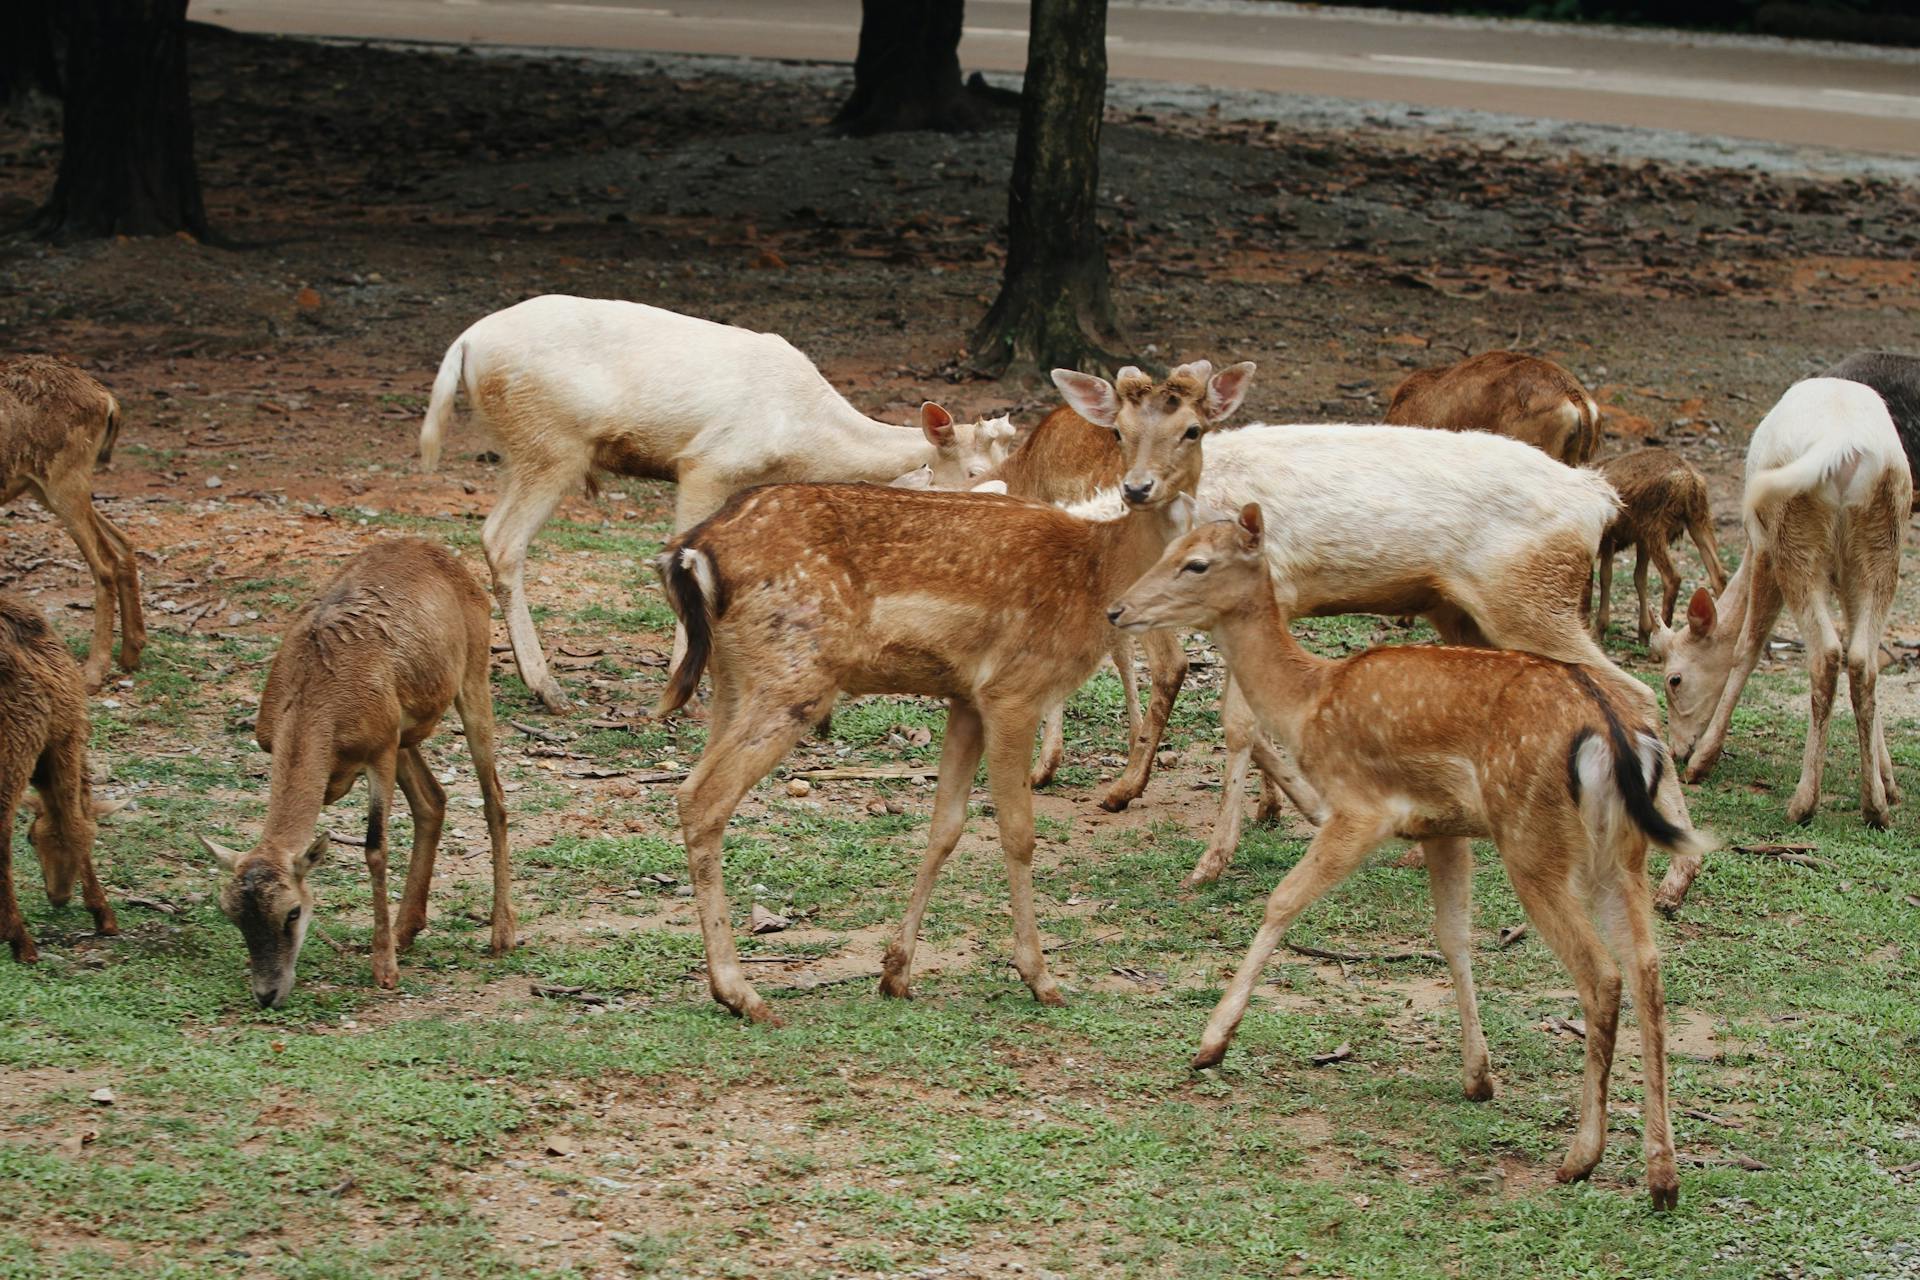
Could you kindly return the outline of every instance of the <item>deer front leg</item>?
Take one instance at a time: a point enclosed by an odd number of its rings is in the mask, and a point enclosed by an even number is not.
[[[928,900],[942,868],[965,829],[969,796],[983,749],[983,728],[979,712],[969,704],[950,700],[928,846],[914,883],[908,907],[897,933],[885,952],[880,990],[885,997],[905,998],[909,995],[913,957]]]
[[[398,976],[395,941],[387,883],[388,857],[388,827],[397,769],[397,751],[395,747],[371,764],[367,770],[369,793],[368,818],[365,853],[371,883],[373,927],[372,946],[372,972],[376,986],[385,989],[397,988]]]
[[[35,963],[38,958],[37,948],[27,928],[16,898],[12,868],[13,837],[17,798],[27,784],[26,769],[22,767],[17,774],[0,775],[0,938],[9,943],[13,959],[20,963]]]
[[[1239,693],[1236,683],[1229,674],[1223,687],[1221,716],[1227,756],[1223,774],[1221,798],[1207,848],[1181,883],[1181,888],[1189,889],[1216,881],[1231,863],[1241,830],[1244,786],[1259,730],[1250,707]]]
[[[1173,706],[1188,670],[1188,662],[1177,633],[1170,631],[1147,632],[1141,642],[1148,656],[1151,685],[1150,699],[1138,731],[1134,734],[1125,770],[1099,802],[1102,808],[1114,812],[1123,810],[1144,791]]]
[[[982,707],[988,772],[1007,875],[1014,930],[1014,965],[1038,1002],[1056,1007],[1066,1003],[1049,973],[1038,935],[1032,878],[1034,835],[1031,788],[1027,785],[1027,763],[1035,727],[1032,713],[1019,704],[1014,706]]]
[[[1472,860],[1471,843],[1467,839],[1431,838],[1423,843],[1435,914],[1435,935],[1452,977],[1461,1024],[1462,1072],[1463,1093],[1471,1101],[1486,1101],[1494,1096],[1495,1088],[1488,1049],[1480,1019],[1472,970],[1470,937]]]

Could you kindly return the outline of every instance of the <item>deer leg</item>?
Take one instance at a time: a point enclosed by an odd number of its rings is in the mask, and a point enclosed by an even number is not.
[[[1274,889],[1267,902],[1262,923],[1246,955],[1205,1027],[1200,1048],[1190,1064],[1195,1070],[1213,1066],[1221,1062],[1267,962],[1289,926],[1303,910],[1350,874],[1383,837],[1384,827],[1378,815],[1335,812],[1320,829],[1301,858]]]
[[[1687,524],[1689,536],[1700,556],[1710,588],[1716,597],[1725,590],[1727,574],[1719,554],[1710,515],[1703,514],[1689,520]]]
[[[906,998],[909,994],[912,964],[927,903],[941,870],[964,831],[970,792],[983,750],[984,739],[980,712],[968,703],[950,700],[928,845],[914,883],[908,907],[896,935],[885,952],[880,991],[885,997]]]
[[[92,508],[93,518],[101,536],[116,558],[115,577],[119,608],[121,634],[119,660],[122,670],[136,671],[146,641],[137,558],[125,535],[96,508]]]
[[[1648,585],[1648,567],[1651,550],[1650,544],[1645,540],[1635,542],[1633,577],[1637,604],[1636,635],[1639,642],[1645,644],[1652,630],[1652,610],[1649,602]],[[1667,580],[1663,575],[1663,587]]]
[[[1303,816],[1316,825],[1323,823],[1328,815],[1327,807],[1315,788],[1297,768],[1287,754],[1264,733],[1256,730],[1250,741],[1253,762],[1262,770],[1263,796],[1256,814],[1256,822],[1276,821],[1281,811],[1279,798],[1282,794]]]
[[[1461,1027],[1463,1092],[1470,1101],[1485,1101],[1493,1097],[1495,1088],[1487,1045],[1480,1019],[1472,970],[1470,941],[1472,853],[1470,840],[1454,838],[1435,838],[1422,842],[1435,912],[1435,937],[1447,963],[1455,989]]]
[[[396,940],[396,949],[406,951],[426,924],[427,902],[437,850],[444,822],[446,794],[416,746],[401,746],[397,756],[397,781],[408,802],[413,826],[412,850],[400,909]]]
[[[1553,868],[1538,872],[1510,849],[1516,841],[1504,839],[1497,841],[1517,895],[1530,920],[1573,977],[1581,1002],[1586,1026],[1584,1071],[1578,1127],[1573,1141],[1556,1175],[1561,1183],[1586,1179],[1600,1159],[1605,1147],[1608,1080],[1616,1037],[1621,991],[1620,972],[1569,888],[1566,872]],[[1567,838],[1584,842],[1589,838],[1575,820]]]
[[[1032,788],[1048,786],[1064,758],[1064,701],[1053,704],[1043,717],[1037,758],[1030,773],[1029,782]],[[1137,706],[1137,690],[1134,699]]]
[[[1768,549],[1749,552],[1756,560],[1748,575],[1748,599],[1741,633],[1738,639],[1734,662],[1713,714],[1686,763],[1685,778],[1687,782],[1702,782],[1710,773],[1722,751],[1738,701],[1763,652],[1769,634],[1783,603],[1773,566],[1773,555]]]
[[[748,790],[766,776],[805,734],[834,696],[832,687],[796,698],[781,694],[730,713],[719,732],[709,732],[708,746],[678,792],[678,811],[704,943],[710,989],[715,999],[736,1014],[775,1026],[780,1021],[747,980],[736,951],[722,875],[722,844],[726,823]]]
[[[112,654],[116,594],[115,559],[99,535],[88,487],[91,472],[61,476],[38,495],[65,528],[85,559],[94,580],[93,637],[82,672],[88,692],[95,692],[103,686]]]
[[[1231,862],[1238,843],[1242,821],[1243,793],[1255,739],[1260,732],[1253,713],[1238,690],[1237,684],[1229,674],[1223,687],[1221,717],[1228,759],[1223,773],[1221,798],[1207,848],[1181,883],[1181,888],[1188,889],[1216,881]]]
[[[13,833],[18,798],[27,784],[27,768],[23,767],[0,778],[0,937],[9,943],[13,959],[20,963],[35,963],[38,958],[37,948],[27,928],[16,898],[12,868]]]
[[[83,901],[93,919],[96,933],[107,937],[118,933],[117,921],[98,878],[92,856],[97,831],[96,808],[91,799],[86,763],[86,726],[84,720],[49,742],[40,760],[42,784],[35,788],[44,814],[44,837],[34,841],[51,904],[61,908],[69,901],[74,880],[80,881]]]
[[[1888,786],[1891,769],[1884,742],[1884,728],[1877,699],[1878,647],[1891,601],[1875,597],[1854,602],[1855,607],[1848,611],[1849,633],[1846,650],[1849,691],[1859,740],[1860,784],[1863,817],[1869,826],[1884,829],[1891,821],[1890,805],[1898,800],[1897,788]]]
[[[525,555],[535,534],[553,514],[565,492],[579,479],[554,468],[539,470],[515,464],[500,500],[483,525],[482,543],[492,575],[494,594],[508,628],[510,642],[520,677],[548,711],[556,712],[566,709],[569,699],[549,671],[524,590]]]
[[[1677,1206],[1678,1181],[1669,1111],[1666,1035],[1667,1025],[1659,952],[1653,931],[1643,852],[1630,866],[1619,866],[1595,913],[1606,925],[1614,958],[1628,973],[1640,1029],[1643,1082],[1643,1144],[1648,1188],[1654,1208],[1664,1210]]]
[[[1670,543],[1664,540],[1656,540],[1649,548],[1653,566],[1660,576],[1662,587],[1660,616],[1666,625],[1671,625],[1682,584],[1682,578],[1672,556]],[[1640,638],[1643,645],[1652,629],[1652,617],[1643,617],[1644,631]]]
[[[691,529],[714,513],[723,505],[733,489],[727,482],[698,471],[689,471],[679,475],[676,481],[675,507],[673,529],[676,535]],[[684,625],[676,621],[669,671],[677,669],[685,655],[687,642]],[[823,720],[828,730],[822,736],[830,737],[831,705]]]
[[[512,950],[516,940],[516,917],[511,901],[511,869],[506,806],[495,757],[495,723],[486,658],[483,653],[472,660],[463,687],[455,701],[482,795],[483,811],[489,834],[492,889],[490,920],[490,953],[497,956]]]
[[[1124,772],[1099,802],[1102,808],[1114,812],[1123,810],[1144,791],[1174,702],[1184,681],[1189,664],[1177,632],[1161,630],[1146,633],[1140,641],[1147,654],[1151,681],[1150,702],[1132,739],[1128,762]]]
[[[1806,649],[1810,680],[1810,713],[1800,779],[1786,810],[1787,821],[1798,824],[1809,821],[1819,805],[1832,710],[1842,658],[1840,642],[1824,596],[1814,591],[1794,612]],[[1884,825],[1886,817],[1883,801],[1880,811],[1881,822],[1874,825]],[[1863,786],[1863,802],[1871,794]]]
[[[387,883],[388,857],[388,831],[397,767],[397,749],[386,752],[370,764],[366,771],[369,789],[368,824],[365,846],[365,855],[371,883],[373,908],[372,969],[375,984],[385,990],[397,987],[398,973]]]
[[[1610,622],[1614,548],[1609,544],[1603,544],[1598,559],[1598,602],[1592,614],[1592,629],[1596,640],[1602,639]]]
[[[1026,778],[1035,726],[1032,712],[1017,703],[1012,706],[982,706],[987,767],[1008,881],[1014,931],[1014,965],[1040,1004],[1062,1006],[1066,1002],[1049,974],[1038,934],[1032,878],[1034,835],[1031,789]]]

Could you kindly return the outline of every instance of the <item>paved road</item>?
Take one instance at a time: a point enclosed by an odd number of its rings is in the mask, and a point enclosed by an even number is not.
[[[1495,24],[1285,8],[1267,13],[1259,4],[1181,5],[1173,0],[1113,0],[1109,25],[1110,72],[1117,77],[1483,110],[1588,123],[1645,126],[1792,144],[1920,156],[1920,59],[1847,55],[1831,47]],[[857,46],[858,0],[591,0],[193,0],[189,16],[247,31],[850,61]],[[965,68],[1018,72],[1025,60],[1027,0],[969,0],[961,57]]]

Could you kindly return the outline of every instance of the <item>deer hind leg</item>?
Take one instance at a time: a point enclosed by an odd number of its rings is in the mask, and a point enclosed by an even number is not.
[[[1519,900],[1536,929],[1573,976],[1586,1022],[1584,1071],[1578,1129],[1556,1176],[1561,1183],[1585,1179],[1599,1162],[1605,1148],[1608,1081],[1616,1036],[1622,984],[1619,970],[1571,890],[1568,856],[1577,850],[1584,856],[1587,836],[1575,819],[1568,829],[1551,837],[1561,843],[1560,850],[1536,850],[1530,856],[1520,854],[1517,845],[1534,837],[1519,831],[1497,841]]]
[[[397,950],[407,950],[426,923],[428,897],[437,850],[444,822],[446,794],[416,746],[401,746],[397,756],[397,782],[408,802],[413,828],[412,847],[395,940]]]
[[[371,883],[373,927],[372,946],[372,970],[375,984],[384,989],[397,988],[398,972],[387,884],[388,840],[393,793],[398,765],[396,748],[370,763],[366,771],[369,791],[368,824],[365,846],[365,855]]]
[[[1897,532],[1890,550],[1886,545],[1885,530],[1850,530],[1842,554],[1845,613],[1848,626],[1845,655],[1849,686],[1859,740],[1860,784],[1863,816],[1870,827],[1885,828],[1891,820],[1890,807],[1900,799],[1885,741],[1884,723],[1877,700],[1879,646],[1891,607],[1896,581],[1899,546]],[[1876,537],[1880,544],[1876,548],[1860,544]]]
[[[92,916],[96,933],[107,937],[118,934],[117,921],[98,878],[92,856],[97,831],[96,810],[90,794],[86,760],[86,725],[83,719],[49,743],[42,756],[36,788],[52,838],[36,848],[51,904],[59,908],[68,902],[75,879],[80,883],[83,902]]]
[[[1027,783],[1027,767],[1035,726],[1033,714],[1017,703],[1010,706],[985,706],[981,707],[988,772],[1008,881],[1014,932],[1014,965],[1038,1002],[1055,1007],[1066,1004],[1048,970],[1038,934],[1032,877],[1034,830],[1031,789]]]
[[[1640,1030],[1643,1083],[1643,1144],[1649,1194],[1656,1209],[1672,1209],[1678,1202],[1678,1181],[1668,1102],[1667,1025],[1659,950],[1653,934],[1650,898],[1644,868],[1644,842],[1640,842],[1638,855],[1616,865],[1610,883],[1603,879],[1594,913],[1604,922],[1615,960],[1628,974]]]
[[[94,612],[92,641],[82,670],[88,692],[102,688],[111,659],[116,598],[116,558],[99,533],[88,487],[90,472],[63,474],[39,493],[43,503],[65,527],[86,561],[94,581]]]
[[[930,895],[945,862],[965,830],[969,797],[984,745],[981,715],[971,704],[950,700],[928,846],[915,880],[910,900],[896,935],[885,952],[880,990],[885,997],[905,998],[909,995],[912,964],[919,933]]]
[[[1435,912],[1435,937],[1447,963],[1454,986],[1461,1025],[1463,1093],[1472,1101],[1486,1101],[1494,1096],[1495,1088],[1487,1045],[1480,1019],[1472,969],[1470,940],[1472,859],[1471,841],[1457,838],[1433,838],[1424,842],[1426,865]]]
[[[1611,544],[1602,543],[1597,562],[1598,590],[1598,601],[1591,613],[1592,630],[1596,640],[1602,639],[1610,622],[1614,551]]]
[[[1635,543],[1634,582],[1637,606],[1636,621],[1636,638],[1644,645],[1652,631],[1652,610],[1649,600],[1648,568],[1650,559],[1657,565],[1664,559],[1666,566],[1662,571],[1662,587],[1678,582],[1672,574],[1671,561],[1666,559],[1664,549],[1658,549],[1658,541],[1643,539]],[[1677,583],[1673,589],[1677,595]]]
[[[1305,853],[1272,892],[1266,904],[1262,923],[1249,949],[1204,1030],[1199,1049],[1190,1065],[1196,1069],[1214,1066],[1222,1060],[1269,958],[1295,917],[1352,872],[1383,837],[1387,827],[1377,814],[1335,812],[1316,834]]]
[[[1677,601],[1682,585],[1682,576],[1673,559],[1670,540],[1658,538],[1651,543],[1649,548],[1654,567],[1660,575],[1662,587],[1660,617],[1666,625],[1671,626]],[[1640,637],[1643,645],[1652,629],[1652,617],[1648,616],[1643,618],[1644,629]]]
[[[710,728],[708,744],[696,766],[678,790],[678,811],[705,949],[710,989],[715,999],[737,1015],[775,1026],[780,1021],[747,980],[735,948],[722,874],[722,844],[726,824],[746,792],[768,774],[804,735],[836,693],[830,685],[794,696],[788,691],[736,705],[716,733]]]
[[[1128,763],[1122,775],[1099,802],[1103,809],[1116,812],[1123,810],[1144,791],[1174,703],[1186,676],[1189,664],[1177,632],[1163,630],[1145,633],[1140,642],[1147,654],[1151,681],[1150,700],[1131,741]]]
[[[533,537],[552,515],[565,494],[580,478],[557,467],[537,469],[518,460],[513,467],[500,500],[483,525],[482,543],[492,576],[494,594],[508,629],[510,643],[521,678],[548,711],[556,712],[566,709],[569,699],[549,671],[525,593],[524,574],[526,555]]]
[[[115,581],[118,598],[121,633],[119,659],[122,669],[130,672],[137,669],[146,640],[137,559],[130,543],[119,529],[95,508],[93,518],[100,535],[115,557]]]
[[[1716,597],[1726,589],[1727,573],[1720,557],[1710,514],[1703,512],[1689,519],[1687,525],[1689,536],[1699,554],[1712,591]]]
[[[1819,805],[1831,716],[1842,659],[1842,646],[1824,593],[1816,588],[1795,604],[1794,613],[1806,647],[1810,681],[1810,713],[1800,779],[1786,810],[1787,820],[1795,824],[1809,821]],[[1863,801],[1868,794],[1863,787]]]
[[[1242,796],[1258,730],[1252,711],[1238,691],[1237,684],[1229,674],[1223,688],[1221,717],[1227,754],[1220,801],[1208,846],[1181,884],[1182,888],[1189,889],[1216,881],[1232,861],[1241,831],[1243,801]]]

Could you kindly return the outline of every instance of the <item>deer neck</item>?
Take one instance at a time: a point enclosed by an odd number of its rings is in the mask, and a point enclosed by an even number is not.
[[[1317,703],[1338,663],[1309,653],[1294,638],[1268,582],[1255,599],[1221,618],[1211,634],[1242,694],[1263,728],[1291,752],[1298,753],[1302,725]]]
[[[935,461],[936,450],[920,430],[888,424],[863,415],[837,393],[832,393],[836,403],[831,414],[822,413],[822,421],[830,452],[841,466],[832,479],[883,483]]]
[[[275,728],[275,749],[271,754],[269,810],[259,847],[289,858],[310,845],[326,798],[334,761],[332,724],[315,722],[315,717],[297,714],[283,719]]]
[[[1093,545],[1097,602],[1103,610],[1107,603],[1122,594],[1162,557],[1167,546],[1186,532],[1190,517],[1188,504],[1176,502],[1149,509],[1130,508],[1119,518],[1100,522],[1094,526]]]

